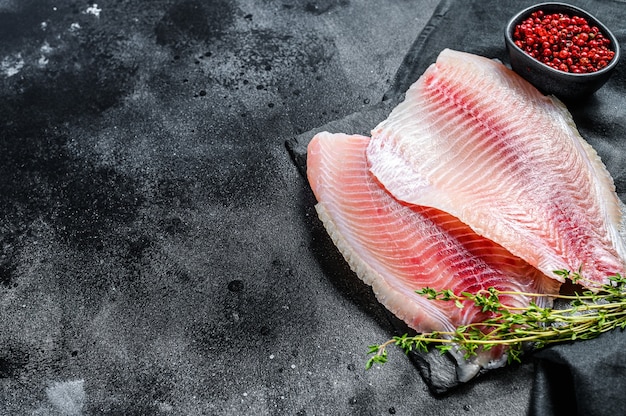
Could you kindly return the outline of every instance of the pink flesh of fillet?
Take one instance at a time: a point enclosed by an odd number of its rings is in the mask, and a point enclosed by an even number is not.
[[[453,302],[433,301],[415,293],[419,288],[430,287],[438,290],[449,289],[456,293],[464,291],[475,293],[480,290],[494,287],[500,290],[554,294],[558,292],[560,284],[491,241],[474,233],[471,229],[454,217],[437,209],[400,203],[383,188],[369,171],[366,153],[370,138],[357,135],[332,134],[325,132],[315,136],[308,146],[307,171],[309,182],[318,202],[315,209],[333,241],[360,279],[372,286],[377,297],[384,306],[418,332],[449,331],[460,325],[484,320],[486,315],[469,303],[461,310]],[[506,355],[502,349],[495,349],[480,354],[474,363],[476,367],[501,366]],[[531,299],[520,295],[501,295],[502,303],[511,306],[527,306]],[[535,301],[541,306],[549,302],[544,297]]]
[[[585,279],[580,282],[593,290],[608,282],[608,276],[625,271],[626,248],[619,234],[622,215],[612,178],[596,153],[579,134],[570,114],[560,101],[543,95],[526,81],[497,61],[466,53],[444,50],[437,60],[407,92],[405,101],[396,107],[387,119],[374,129],[367,153],[373,174],[394,197],[408,203],[438,208],[458,218],[479,234],[496,242],[554,279],[556,270],[580,271]]]

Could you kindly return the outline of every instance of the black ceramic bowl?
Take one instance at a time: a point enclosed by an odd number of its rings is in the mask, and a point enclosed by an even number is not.
[[[508,22],[505,32],[505,41],[512,69],[523,77],[545,94],[551,94],[567,101],[583,98],[592,94],[608,80],[615,68],[620,57],[619,45],[617,40],[607,27],[586,11],[574,6],[562,3],[541,3],[528,8],[518,13]],[[526,53],[513,42],[513,34],[516,26],[527,18],[534,12],[542,9],[546,14],[553,13],[563,13],[571,16],[575,15],[586,18],[590,26],[597,26],[604,37],[608,38],[611,43],[608,47],[616,53],[607,66],[595,72],[580,74],[561,71],[553,68],[537,60]]]

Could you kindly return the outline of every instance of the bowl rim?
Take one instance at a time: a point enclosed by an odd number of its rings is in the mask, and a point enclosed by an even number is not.
[[[539,64],[545,69],[552,73],[567,77],[578,78],[584,78],[599,77],[615,68],[620,58],[620,46],[618,41],[614,34],[596,17],[587,11],[579,7],[570,4],[559,2],[542,2],[526,8],[515,14],[508,22],[505,29],[505,39],[508,44],[522,53],[528,58]],[[555,8],[562,8],[568,11],[582,14],[586,18],[593,21],[591,23],[599,28],[603,35],[609,38],[611,42],[611,48],[615,53],[610,63],[605,67],[595,72],[583,73],[574,73],[562,71],[551,67],[529,55],[515,44],[512,37],[513,30],[516,25],[533,12],[546,7]]]

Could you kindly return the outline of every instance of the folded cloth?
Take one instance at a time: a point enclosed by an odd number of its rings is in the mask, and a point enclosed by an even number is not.
[[[530,403],[530,414],[538,416],[575,415],[613,415],[624,414],[626,407],[626,358],[624,352],[626,348],[626,334],[620,330],[616,330],[587,341],[579,341],[543,349],[533,354],[535,365],[534,383]]]
[[[537,3],[536,1],[500,0],[444,0],[438,6],[429,22],[413,43],[396,74],[393,85],[387,92],[382,101],[369,108],[305,133],[288,141],[286,145],[296,165],[304,175],[306,168],[306,146],[315,133],[323,130],[353,134],[366,134],[388,115],[389,111],[403,99],[404,93],[435,60],[442,49],[449,48],[498,59],[508,65],[508,58],[504,43],[504,29],[509,18],[522,9]],[[530,402],[530,414],[543,416],[566,414],[604,415],[620,413],[626,408],[626,383],[623,369],[626,365],[626,354],[619,353],[626,347],[626,334],[618,330],[593,340],[548,347],[529,356],[535,363],[535,376]],[[622,61],[609,81],[591,97],[567,103],[581,134],[596,150],[614,178],[618,194],[624,201],[626,196],[626,113],[623,109],[626,96],[626,62]],[[568,2],[590,12],[612,30],[622,45],[626,45],[626,31],[622,23],[626,20],[626,3],[622,1],[581,0]],[[459,383],[450,367],[450,363],[434,357],[435,353],[413,357],[431,391],[438,394],[447,392]]]

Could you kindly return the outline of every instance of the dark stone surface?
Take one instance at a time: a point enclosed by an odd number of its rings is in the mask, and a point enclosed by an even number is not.
[[[433,398],[416,369],[399,351],[385,367],[364,371],[366,345],[386,340],[394,327],[369,290],[352,275],[315,218],[310,190],[284,149],[284,140],[379,103],[391,86],[398,66],[436,7],[436,0],[390,2],[383,7],[376,0],[265,1],[231,1],[119,0],[95,4],[65,0],[0,0],[0,379],[0,415],[81,415],[320,414],[525,415],[534,374],[531,362],[490,373],[446,396]]]

